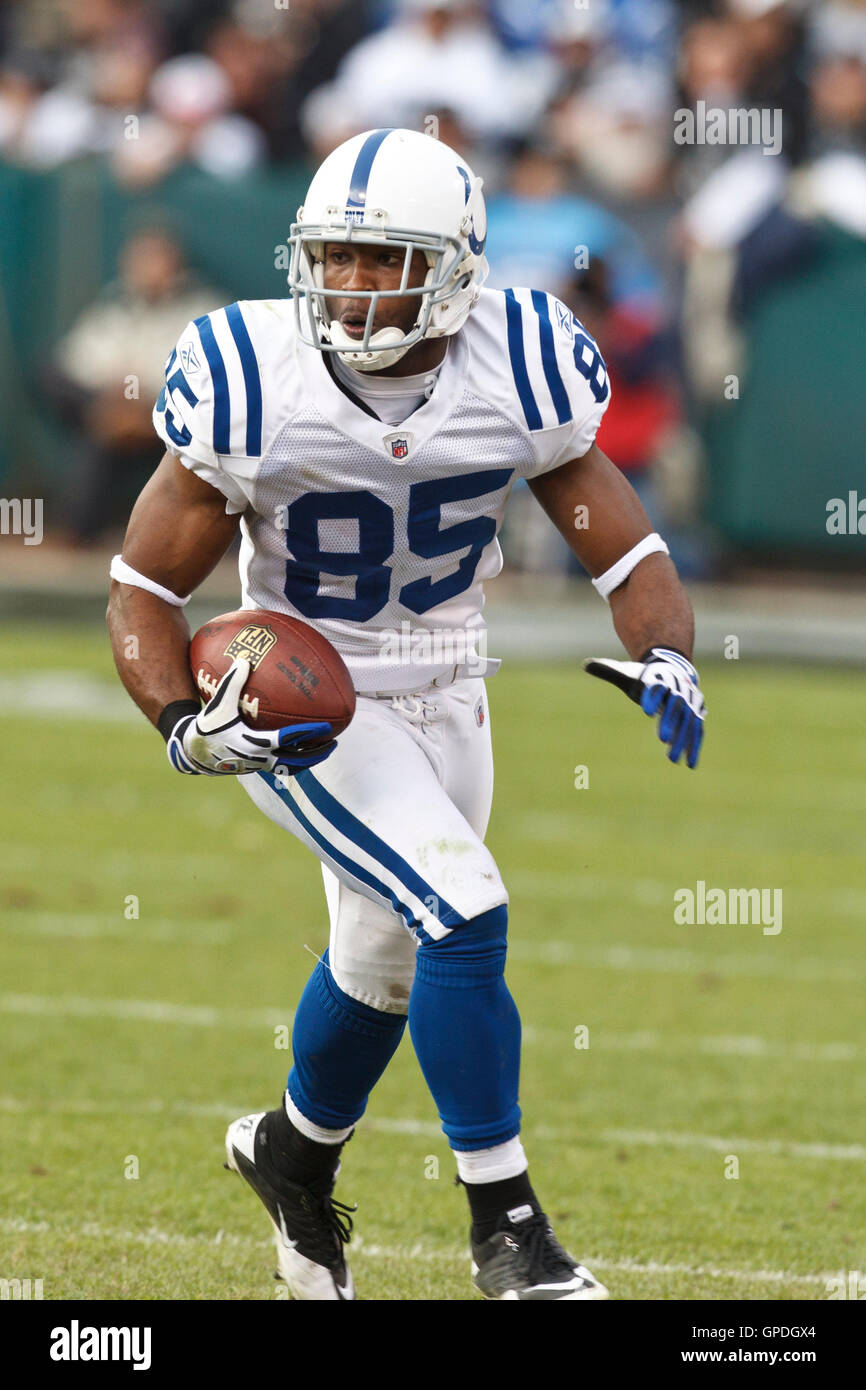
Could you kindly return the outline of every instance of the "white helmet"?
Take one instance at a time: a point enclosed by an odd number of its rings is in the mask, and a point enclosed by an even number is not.
[[[379,129],[352,137],[328,156],[314,177],[288,239],[292,254],[288,279],[302,341],[324,352],[337,352],[344,363],[360,370],[375,371],[392,365],[419,341],[450,335],[458,331],[478,298],[489,269],[485,258],[486,214],[481,182],[455,151],[432,137],[407,129]],[[328,241],[382,245],[405,250],[400,287],[388,291],[352,292],[324,289],[324,243]],[[419,312],[408,334],[393,326],[372,331],[379,300],[413,295],[419,298]],[[370,300],[363,340],[354,340],[329,312],[331,299]],[[424,252],[429,270],[422,286],[407,287],[414,250]]]

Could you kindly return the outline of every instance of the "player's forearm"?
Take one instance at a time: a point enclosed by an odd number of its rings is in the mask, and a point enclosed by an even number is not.
[[[146,591],[112,581],[107,618],[115,664],[122,683],[136,704],[154,725],[166,705],[181,700],[200,701],[189,667],[188,654],[190,631],[182,611]]]
[[[639,563],[625,582],[611,593],[610,604],[615,630],[632,659],[637,660],[653,646],[674,648],[691,658],[694,638],[694,620],[691,605],[671,560],[665,555],[658,553],[648,556]]]

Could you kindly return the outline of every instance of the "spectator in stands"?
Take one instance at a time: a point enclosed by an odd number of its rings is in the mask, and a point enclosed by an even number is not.
[[[814,40],[816,62],[811,79],[811,95],[814,113],[812,154],[844,150],[866,155],[866,9],[831,4],[816,16]]]
[[[803,76],[805,31],[801,0],[727,0],[728,9],[740,33],[746,60],[744,106],[781,110],[784,135],[784,154],[790,165],[798,164],[805,155],[808,133],[808,88]]]
[[[102,142],[102,130],[97,108],[84,95],[56,84],[56,66],[48,55],[34,51],[11,53],[0,68],[0,155],[5,161],[37,168],[51,168],[99,148]]]
[[[254,120],[266,136],[270,158],[279,162],[298,160],[306,153],[300,114],[304,103],[314,89],[332,81],[344,56],[371,31],[374,0],[293,0],[287,9],[257,4],[235,6],[231,15],[215,25],[203,42],[205,52],[223,67],[232,85],[234,109]]]
[[[114,167],[121,181],[138,186],[155,183],[182,162],[193,164],[218,177],[233,178],[247,174],[265,159],[266,149],[263,134],[251,120],[232,111],[232,89],[227,73],[214,61],[202,55],[191,54],[170,59],[157,70],[150,85],[151,110],[120,131],[114,147]]]
[[[793,178],[788,202],[801,217],[831,223],[853,236],[866,241],[866,9],[833,4],[819,15],[815,34],[816,62],[810,82],[813,107],[812,156]]]
[[[488,255],[491,265],[490,286],[501,288],[511,285],[541,286],[559,294],[573,279],[575,270],[602,256],[606,260],[611,293],[617,301],[653,296],[658,287],[658,278],[641,253],[640,246],[626,225],[592,200],[573,194],[568,185],[568,165],[556,148],[528,140],[516,148],[505,191],[488,200]]]
[[[461,0],[401,0],[395,23],[361,41],[341,64],[334,82],[314,91],[304,107],[304,132],[318,159],[352,134],[373,127],[413,125],[419,113],[448,108],[473,135],[493,143],[533,127],[557,81],[556,63],[545,53],[507,54],[489,22],[476,7]]]
[[[695,111],[699,102],[704,102],[707,108],[727,110],[745,105],[748,62],[742,30],[732,18],[709,17],[699,20],[686,29],[682,38],[679,62],[679,86],[677,108]],[[690,197],[733,153],[727,144],[694,143],[676,144],[677,184],[681,196]]]
[[[597,437],[598,446],[611,457],[626,474],[650,512],[654,510],[651,485],[652,469],[672,431],[679,426],[682,416],[676,361],[671,335],[662,316],[646,302],[618,300],[612,291],[612,275],[603,257],[595,257],[584,272],[576,272],[564,292],[564,300],[601,347],[611,382],[611,402]]]
[[[119,281],[109,286],[94,304],[84,310],[55,351],[43,383],[73,439],[77,459],[72,465],[66,515],[71,539],[79,544],[94,541],[109,525],[121,521],[160,456],[150,417],[154,402],[163,386],[164,363],[185,323],[226,301],[220,290],[207,288],[190,274],[179,240],[166,228],[153,224],[134,233],[121,250]]]

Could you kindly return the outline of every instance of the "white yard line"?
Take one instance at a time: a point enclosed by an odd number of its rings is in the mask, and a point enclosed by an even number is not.
[[[606,1129],[598,1136],[605,1142],[663,1147],[702,1148],[735,1155],[739,1152],[753,1152],[799,1158],[861,1162],[866,1161],[866,1146],[859,1144],[842,1145],[819,1142],[801,1142],[778,1139],[756,1139],[740,1137],[725,1137],[684,1132],[666,1132],[620,1129]],[[549,1130],[542,1126],[535,1130],[537,1137],[560,1138],[560,1132],[553,1129]]]
[[[769,1154],[790,1158],[862,1162],[866,1159],[866,1146],[858,1144],[847,1145],[768,1138],[729,1137],[683,1132],[607,1128],[599,1131],[586,1131],[593,1142],[605,1144],[707,1149],[727,1154],[750,1152]],[[171,1102],[156,1098],[138,1101],[61,1100],[0,1096],[0,1113],[41,1113],[103,1116],[107,1114],[185,1116],[191,1118],[232,1119],[243,1113],[243,1106],[220,1102]],[[358,1127],[372,1131],[442,1139],[442,1130],[436,1122],[410,1118],[375,1116],[361,1120]],[[575,1143],[578,1130],[541,1124],[528,1127],[526,1132],[536,1140]]]
[[[509,957],[516,962],[527,962],[550,966],[574,965],[641,973],[698,974],[774,978],[814,983],[818,981],[844,982],[860,989],[866,976],[863,960],[819,957],[799,957],[794,960],[786,959],[780,937],[761,938],[766,944],[761,953],[752,955],[710,950],[700,951],[684,947],[583,946],[567,940],[554,940],[536,944],[521,941],[517,931],[509,946]],[[717,940],[725,933],[761,932],[761,927],[708,927],[683,928],[691,932],[718,933]]]
[[[119,683],[114,684],[82,672],[68,669],[58,669],[0,677],[0,713],[14,714],[19,717],[50,715],[53,720],[70,719],[105,722],[138,723],[146,730],[147,724]]]
[[[293,1010],[240,1010],[172,1003],[159,1000],[112,999],[69,995],[57,996],[50,995],[0,994],[0,1012],[57,1017],[105,1017],[127,1020],[209,1027],[271,1028],[292,1023]]]
[[[53,1017],[105,1017],[133,1021],[207,1027],[257,1029],[292,1025],[294,1009],[245,1010],[148,1000],[101,998],[71,995],[9,994],[0,995],[0,1012]],[[845,1041],[818,1043],[803,1041],[781,1043],[752,1035],[687,1035],[650,1030],[621,1034],[599,1028],[590,1030],[591,1050],[636,1052],[671,1051],[678,1050],[720,1056],[765,1057],[771,1059],[837,1063],[861,1059],[864,1049]],[[541,1044],[572,1047],[574,1037],[567,1027],[557,1029],[524,1023],[522,1040],[530,1046]]]
[[[125,919],[122,914],[44,913],[13,911],[0,919],[0,930],[16,934],[78,939],[122,938],[128,941],[143,942],[206,944],[220,944],[232,938],[235,929],[228,923],[191,920],[154,919]]]
[[[626,873],[615,876],[596,875],[577,869],[540,870],[517,868],[509,871],[506,864],[504,871],[506,885],[513,890],[552,900],[579,903],[584,899],[606,899],[646,906],[670,903],[670,920],[673,921],[674,891],[688,884],[672,885],[671,881],[642,877],[632,877]],[[811,888],[804,883],[785,889],[785,895],[813,909],[861,918],[866,907],[866,891],[855,888],[831,889]],[[574,829],[568,826],[568,833],[561,838],[572,841]],[[708,887],[721,886],[714,880],[708,880]]]
[[[168,1247],[206,1249],[221,1245],[252,1251],[271,1249],[271,1239],[254,1239],[219,1230],[213,1236],[181,1234],[152,1227],[142,1231],[104,1226],[91,1221],[72,1228],[66,1221],[59,1226],[45,1221],[27,1221],[17,1218],[2,1218],[0,1222],[0,1230],[17,1235],[59,1235],[144,1246],[149,1248]],[[825,1288],[829,1280],[838,1277],[838,1271],[805,1275],[783,1270],[757,1270],[656,1262],[643,1262],[632,1259],[611,1259],[596,1255],[583,1254],[581,1258],[591,1267],[616,1272],[657,1276],[681,1276],[749,1283],[800,1284]],[[462,1265],[468,1263],[468,1252],[455,1248],[430,1247],[419,1242],[410,1246],[398,1247],[368,1242],[360,1235],[353,1238],[351,1255],[391,1261],[436,1261]]]

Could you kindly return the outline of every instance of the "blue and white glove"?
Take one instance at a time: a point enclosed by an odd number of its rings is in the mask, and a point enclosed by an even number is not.
[[[327,722],[297,723],[272,732],[257,732],[244,722],[239,711],[239,700],[251,669],[247,659],[238,658],[220,681],[213,697],[198,715],[187,714],[178,721],[167,740],[167,752],[171,765],[180,773],[214,775],[241,775],[278,769],[281,776],[291,776],[326,759],[336,749],[336,741],[332,740],[312,749],[304,746],[331,735],[331,725]]]
[[[696,668],[677,650],[655,647],[646,652],[640,662],[625,662],[602,658],[590,658],[582,664],[587,672],[618,686],[650,716],[660,714],[658,732],[660,740],[669,745],[668,758],[676,764],[685,751],[688,768],[696,768],[703,737],[706,711]]]

